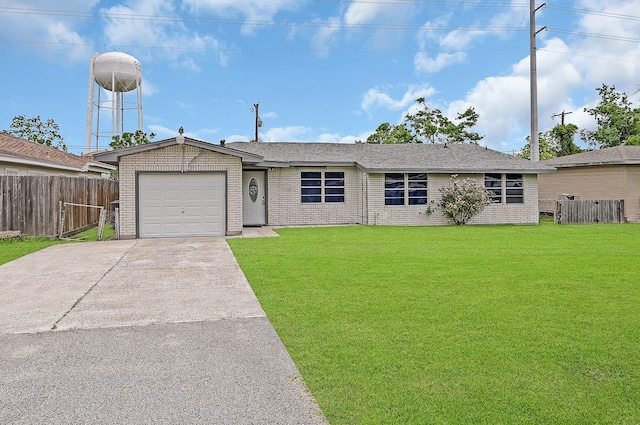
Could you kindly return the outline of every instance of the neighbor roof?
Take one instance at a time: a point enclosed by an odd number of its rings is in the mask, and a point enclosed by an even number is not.
[[[640,146],[617,146],[619,147],[606,148],[598,150],[589,151],[567,156],[559,157],[543,161],[542,163],[555,167],[561,168],[566,167],[591,166],[596,165],[619,165],[640,164]]]
[[[474,144],[348,144],[326,143],[308,143],[234,142],[225,145],[230,148],[259,155],[264,158],[262,165],[275,164],[294,166],[332,165],[337,166],[357,166],[368,172],[411,171],[442,173],[483,173],[488,171],[533,174],[554,172],[556,168],[502,153]]]
[[[7,162],[36,165],[43,167],[71,170],[84,172],[94,167],[110,170],[114,168],[106,164],[100,163],[87,158],[68,153],[52,147],[42,145],[38,143],[18,138],[8,134],[0,132],[0,161]]]

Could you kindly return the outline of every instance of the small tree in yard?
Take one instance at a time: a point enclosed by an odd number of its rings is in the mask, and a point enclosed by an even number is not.
[[[452,175],[450,179],[451,187],[444,187],[439,189],[442,195],[440,202],[436,205],[441,208],[443,214],[453,221],[455,225],[464,225],[474,216],[480,213],[485,207],[491,203],[490,198],[490,193],[476,180],[472,178],[467,178],[459,180],[457,175]]]

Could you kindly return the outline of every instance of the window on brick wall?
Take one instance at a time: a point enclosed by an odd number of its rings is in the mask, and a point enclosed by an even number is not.
[[[343,203],[345,200],[345,183],[344,172],[324,171],[316,171],[312,172],[301,172],[301,203]]]
[[[385,205],[423,205],[427,204],[427,173],[385,173]]]
[[[485,186],[488,191],[492,193],[491,200],[494,203],[501,203],[505,204],[522,203],[524,202],[524,183],[522,174],[507,174],[487,173],[485,176]]]

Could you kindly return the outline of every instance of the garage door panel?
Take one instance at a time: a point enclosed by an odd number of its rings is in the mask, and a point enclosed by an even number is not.
[[[223,174],[215,173],[195,173],[175,174],[141,173],[138,180],[139,202],[139,237],[220,236],[225,235],[225,179]]]

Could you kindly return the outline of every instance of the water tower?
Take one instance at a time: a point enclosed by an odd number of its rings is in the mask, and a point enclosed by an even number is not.
[[[121,136],[124,131],[133,133],[137,130],[143,131],[142,94],[142,70],[140,62],[132,56],[121,52],[107,52],[93,55],[90,64],[86,140],[86,148],[87,152],[107,147],[114,136]],[[137,125],[134,129],[131,124],[125,129],[125,115],[131,119],[130,116],[137,115]],[[98,86],[96,101],[95,97],[96,85]]]

